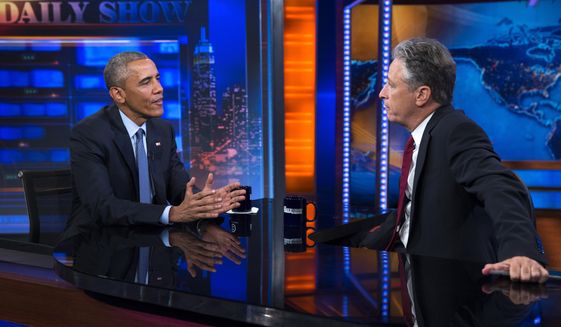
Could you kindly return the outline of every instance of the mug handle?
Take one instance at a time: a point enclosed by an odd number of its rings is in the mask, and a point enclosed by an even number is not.
[[[311,230],[313,234],[313,232],[317,231],[318,230],[314,227],[306,227],[305,236],[306,234],[306,247],[309,248],[315,247],[316,243],[316,242],[310,239],[309,236],[308,231]],[[309,240],[312,244],[310,246],[308,243]]]
[[[309,219],[308,220],[308,216],[306,213],[306,222],[312,222],[316,220],[317,216],[317,206],[315,202],[311,201],[307,201],[306,204],[306,209],[308,205],[312,205],[314,208],[314,214],[313,218]],[[308,212],[308,210],[305,211]]]

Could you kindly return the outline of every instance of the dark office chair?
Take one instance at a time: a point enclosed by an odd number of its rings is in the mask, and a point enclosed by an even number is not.
[[[71,174],[69,169],[60,170],[40,171],[22,170],[18,172],[18,176],[22,181],[28,213],[30,226],[29,239],[30,242],[54,245],[58,242],[59,236],[64,229],[71,212],[72,200],[72,183]]]

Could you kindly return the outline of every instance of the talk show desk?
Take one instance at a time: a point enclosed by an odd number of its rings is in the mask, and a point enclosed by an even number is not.
[[[274,232],[271,202],[258,202],[259,212],[253,215],[227,216],[218,224],[198,230],[190,226],[174,226],[169,228],[109,227],[91,230],[67,239],[58,245],[54,250],[55,271],[61,278],[89,293],[139,304],[140,311],[148,307],[164,316],[170,313],[185,312],[224,319],[219,324],[252,324],[270,326],[345,326],[368,325],[372,326],[405,325],[412,314],[401,304],[414,299],[414,311],[420,326],[561,326],[561,285],[551,281],[544,285],[512,283],[503,277],[483,278],[480,273],[483,263],[409,255],[323,244],[284,251],[281,231]],[[230,231],[235,224],[235,233],[245,254],[231,244]]]

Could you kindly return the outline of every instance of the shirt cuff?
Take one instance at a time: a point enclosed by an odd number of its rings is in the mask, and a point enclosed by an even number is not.
[[[165,225],[169,225],[169,212],[172,206],[167,206],[164,210],[161,216],[160,217],[160,222]]]

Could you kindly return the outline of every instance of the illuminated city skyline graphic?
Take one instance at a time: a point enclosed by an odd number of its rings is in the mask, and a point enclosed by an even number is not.
[[[190,147],[189,163],[191,173],[201,182],[205,180],[207,173],[212,172],[215,176],[219,185],[235,180],[250,185],[257,183],[261,177],[262,155],[262,134],[261,117],[251,117],[247,103],[247,92],[245,88],[237,84],[228,85],[218,99],[216,88],[215,59],[213,46],[206,36],[206,28],[202,26],[200,39],[195,47],[193,55],[191,100],[189,110],[189,123],[182,126],[188,126],[188,130],[183,130],[184,144]]]

